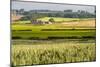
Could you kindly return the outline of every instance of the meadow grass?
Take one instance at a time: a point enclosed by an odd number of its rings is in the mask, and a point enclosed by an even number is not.
[[[56,37],[66,37],[70,36],[68,37],[72,36],[81,37],[85,36],[89,36],[90,37],[95,36],[95,27],[89,27],[85,26],[87,27],[83,26],[84,27],[80,26],[66,26],[62,24],[49,24],[41,25],[27,24],[12,24],[12,36],[15,37],[20,37],[24,38],[37,37],[41,38]],[[45,31],[41,31],[44,29],[67,29],[65,30],[59,30],[61,31],[57,30],[53,31],[47,31],[49,30]],[[27,31],[28,30],[30,31]]]
[[[81,21],[86,20],[90,20],[94,18],[68,18],[56,17],[42,17],[44,18],[40,18],[37,20],[45,21],[49,21],[50,18],[53,18],[55,22],[69,22],[74,21],[78,21],[83,20]]]
[[[64,31],[56,32],[52,31],[54,32],[50,31],[47,31],[43,32],[39,31],[35,31],[29,32],[31,31],[27,32],[29,31],[18,31],[20,32],[17,31],[16,33],[16,31],[12,33],[13,35],[13,37],[17,37],[26,38],[35,37],[42,38],[55,37],[73,37],[73,36],[77,37],[90,36],[90,37],[95,36],[95,31]]]
[[[45,22],[49,21],[50,18],[53,18],[56,23],[58,23],[61,22],[59,23],[67,22],[80,21],[95,20],[94,18],[68,18],[56,17],[44,17],[42,18],[38,18],[37,20],[45,21]],[[16,24],[15,23],[21,24],[30,23],[32,22],[29,20],[24,20],[26,21],[22,20],[24,21],[18,20],[20,21],[15,21],[12,23]]]
[[[67,18],[55,17],[43,17],[45,18],[40,18],[37,20],[45,21],[49,21],[50,18],[53,18],[55,22],[63,22],[68,21],[79,20],[79,18]]]

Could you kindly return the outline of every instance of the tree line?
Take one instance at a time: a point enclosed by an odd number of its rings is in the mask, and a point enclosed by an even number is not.
[[[56,11],[55,12],[49,10],[44,10],[44,11],[43,10],[39,11],[39,10],[35,10],[35,11],[24,11],[23,9],[20,9],[20,12],[19,12],[21,15],[24,15],[24,17],[22,17],[20,20],[33,20],[33,19],[36,20],[37,18],[42,18],[42,17],[63,17],[63,18],[95,18],[96,15],[95,15],[95,12],[94,13],[90,13],[91,12],[83,11],[83,10],[79,10],[77,12],[74,12],[72,10]],[[17,11],[18,11],[18,10]],[[20,12],[21,12],[21,13]]]

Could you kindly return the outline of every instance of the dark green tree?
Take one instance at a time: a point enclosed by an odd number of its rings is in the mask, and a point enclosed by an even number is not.
[[[55,22],[53,18],[50,18],[49,21],[51,22]]]

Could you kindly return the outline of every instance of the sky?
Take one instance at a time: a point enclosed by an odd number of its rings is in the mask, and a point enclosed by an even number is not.
[[[37,9],[35,10],[48,10],[61,11],[69,9],[72,9],[74,11],[80,10],[84,10],[90,12],[90,13],[94,13],[95,9],[95,6],[89,6],[83,5],[79,5],[65,4],[59,4],[51,3],[47,3],[33,2],[28,2],[16,1],[12,1],[12,9],[24,9],[26,11],[33,10]]]

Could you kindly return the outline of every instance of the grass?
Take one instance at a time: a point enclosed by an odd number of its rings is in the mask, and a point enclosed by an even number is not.
[[[95,43],[80,43],[68,42],[64,42],[60,43],[54,42],[55,43],[50,44],[52,43],[39,44],[33,45],[35,44],[29,44],[25,45],[22,43],[23,44],[12,45],[12,64],[13,66],[20,65],[18,66],[23,65],[29,65],[44,64],[49,64],[58,63],[75,62],[80,62],[89,61],[93,61],[97,60],[94,58],[96,57],[95,54]]]
[[[54,22],[63,22],[68,21],[79,20],[79,18],[67,18],[55,17],[43,17],[45,18],[40,18],[37,20],[45,21],[49,21],[50,18],[52,18],[56,21]]]
[[[13,23],[21,24],[24,23],[31,23],[31,21],[27,20],[28,21],[24,20],[26,21],[14,21]]]
[[[13,30],[12,35],[14,37],[20,37],[25,38],[36,37],[41,38],[56,37],[67,37],[74,36],[78,37],[89,36],[95,36],[95,28],[82,27],[82,28],[77,26],[75,27],[71,27],[71,26],[63,28],[65,27],[62,28],[61,26],[63,25],[59,24],[61,25],[57,24],[54,24],[50,25],[46,24],[48,25],[39,25],[25,24],[16,24],[12,25],[12,32]],[[45,29],[53,29],[55,30],[55,31],[41,31]],[[56,31],[55,29],[62,29],[61,30],[57,30]],[[65,29],[67,30],[63,30],[64,29]]]
[[[55,22],[66,22],[75,21],[86,20],[93,19],[91,18],[87,18],[89,19],[85,18],[80,18],[82,19],[78,18],[68,18],[56,17],[42,17],[44,18],[40,18],[37,20],[45,21],[49,21],[50,18],[53,18]]]
[[[95,20],[91,20],[85,19],[81,21],[77,24],[71,21],[75,21],[75,22],[79,20],[78,18],[55,18],[53,17],[55,21],[59,22],[63,22],[61,23],[57,23],[51,24],[39,25],[29,24],[25,24],[23,20],[23,22],[20,21],[20,25],[19,23],[12,24],[12,37],[19,38],[21,39],[16,40],[18,39],[12,39],[15,41],[12,41],[13,45],[12,46],[12,66],[29,65],[45,64],[62,63],[82,62],[87,61],[94,61],[96,60],[95,47],[95,38],[86,39],[90,37],[95,37],[96,32],[95,29]],[[72,37],[73,41],[70,41],[70,38],[68,39],[46,39],[50,37],[71,37]],[[47,21],[48,19],[48,17],[44,17],[46,18],[40,18],[39,20]],[[34,40],[34,38],[39,38],[39,40]],[[79,41],[77,37],[79,37],[80,40]],[[82,40],[83,38],[84,40],[83,42]],[[71,22],[71,23],[69,22],[70,20]],[[63,23],[64,21],[64,24],[61,24]],[[65,24],[66,21],[67,24]],[[92,39],[94,40],[89,40]],[[50,16],[49,18],[51,18]],[[27,22],[26,20],[25,22]],[[46,40],[43,40],[44,39]],[[21,40],[23,41],[20,41]]]
[[[41,18],[36,19],[38,20],[45,21],[49,21],[50,18],[53,18],[55,22],[58,22],[56,23],[60,22],[60,23],[64,22],[68,22],[81,21],[94,20],[96,19],[92,18],[68,18],[56,17],[45,17]],[[13,24],[17,23],[18,24],[32,23],[31,22],[30,20],[24,21],[19,21],[21,20],[17,21],[14,21]]]
[[[74,25],[72,24],[74,23],[68,24],[60,24],[62,23],[52,24],[39,25],[29,24],[12,24],[12,29],[13,33],[12,31],[12,36],[14,37],[27,38],[25,39],[30,38],[37,37],[41,39],[45,39],[49,37],[74,37],[72,36],[79,37],[84,37],[85,36],[90,37],[94,37],[95,35],[95,21],[94,20],[90,20],[88,21],[80,21],[78,24]],[[51,31],[48,31],[48,29],[52,29]],[[55,30],[57,29],[63,29],[61,30]],[[46,31],[43,29],[47,29]],[[62,30],[65,29],[67,30]],[[66,23],[68,23],[67,21]],[[53,31],[54,30],[56,31]]]
[[[42,38],[55,37],[68,37],[72,36],[70,37],[74,36],[78,37],[87,36],[95,36],[95,31],[89,31],[91,32],[87,31],[68,31],[64,32],[66,31],[62,32],[63,31],[59,32],[51,32],[53,31],[47,32],[42,32],[40,31],[41,32],[37,31],[33,32],[35,31],[30,32],[24,31],[20,31],[22,32],[13,32],[13,37],[17,37],[18,36],[23,38],[27,38],[34,37]],[[28,35],[27,36],[27,34],[28,34]]]

